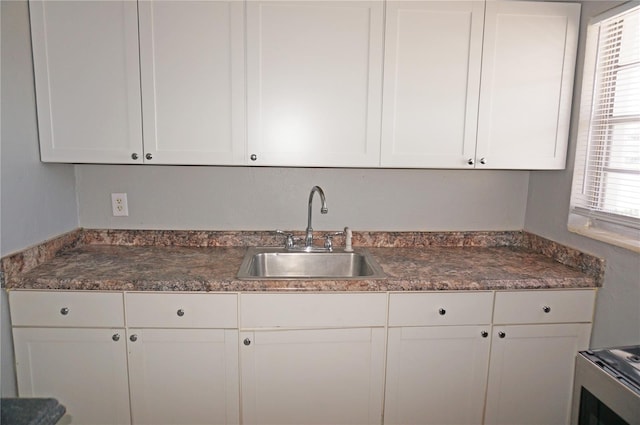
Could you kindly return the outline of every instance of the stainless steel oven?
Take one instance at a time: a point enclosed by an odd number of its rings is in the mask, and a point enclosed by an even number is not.
[[[572,407],[571,425],[640,425],[640,346],[624,347],[584,351],[579,352],[576,358],[575,379]]]

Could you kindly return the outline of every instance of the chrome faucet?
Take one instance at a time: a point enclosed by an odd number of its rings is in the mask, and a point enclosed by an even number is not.
[[[320,196],[322,204],[320,211],[322,214],[326,214],[328,211],[325,195],[322,189],[318,186],[314,186],[311,190],[309,197],[308,204],[308,224],[306,230],[305,244],[305,248],[308,250],[312,249],[313,245],[312,213],[312,207],[314,194],[317,192]]]

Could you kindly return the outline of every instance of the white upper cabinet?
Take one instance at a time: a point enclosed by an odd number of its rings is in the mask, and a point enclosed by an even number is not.
[[[477,115],[481,62],[484,1],[388,1],[386,11],[384,93],[381,156],[381,165],[386,166],[435,168],[440,167],[467,167],[467,160],[475,155]]]
[[[244,72],[244,5],[242,1],[139,1],[141,79],[142,85],[142,108],[144,116],[144,142],[145,162],[161,164],[238,164],[244,160],[245,131]]]
[[[316,1],[285,1],[281,2],[249,2],[247,6],[247,57],[248,163],[252,165],[323,166],[362,166],[377,167],[379,163],[383,45],[383,1],[330,2]]]
[[[580,10],[580,4],[546,2],[486,1],[486,11],[477,146],[477,166],[485,168],[538,169],[564,169],[567,147]]]
[[[137,6],[135,2],[123,1],[30,1],[30,13],[41,157],[42,161],[52,162],[142,163],[142,132],[141,125]]]

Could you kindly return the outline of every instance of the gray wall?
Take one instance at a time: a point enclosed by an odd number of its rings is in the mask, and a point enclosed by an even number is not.
[[[276,229],[302,230],[306,227],[308,194],[313,185],[320,185],[326,193],[329,214],[320,216],[317,203],[314,209],[314,228],[318,230],[338,230],[347,225],[356,230],[510,230],[523,228],[529,172],[518,171],[489,171],[322,169],[228,167],[122,166],[79,165],[77,169],[77,188],[81,227],[94,228],[271,230]],[[111,217],[110,195],[113,191],[128,193],[129,217]]]
[[[568,165],[566,170],[555,172],[531,172],[529,185],[525,224],[525,229],[531,232],[607,259],[604,286],[598,293],[591,347],[600,347],[631,344],[640,344],[640,254],[567,232],[567,221],[576,142],[578,116],[580,95],[584,54],[585,28],[589,18],[622,3],[606,1],[596,2],[588,1],[583,3],[581,32],[574,98]]]
[[[35,101],[28,21],[28,9],[26,1],[6,1],[1,2],[1,98],[0,195],[1,214],[0,223],[0,256],[4,256],[78,227],[78,221],[74,169],[73,165],[45,165],[39,162]],[[0,313],[1,347],[1,364],[2,396],[15,395],[15,386],[13,358],[6,294],[2,291],[2,304]]]

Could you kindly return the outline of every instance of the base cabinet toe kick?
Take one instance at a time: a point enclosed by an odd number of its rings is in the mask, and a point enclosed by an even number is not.
[[[569,423],[576,352],[588,349],[596,288],[552,290],[395,292],[347,293],[231,293],[9,290],[19,397],[56,397],[66,408],[71,423],[114,424],[264,424],[514,424],[527,417],[530,423]]]

